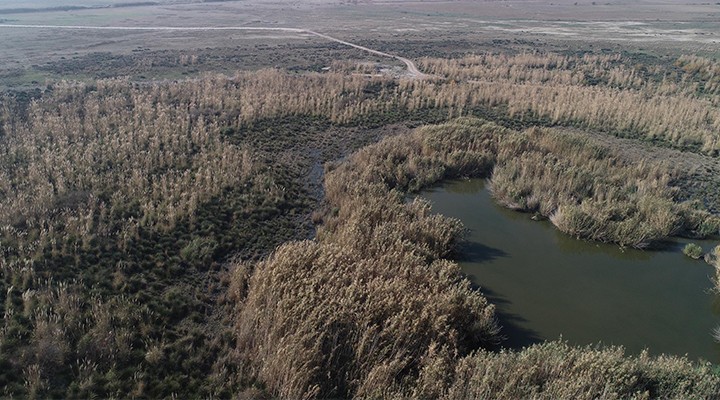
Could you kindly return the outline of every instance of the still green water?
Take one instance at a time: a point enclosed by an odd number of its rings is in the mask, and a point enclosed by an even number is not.
[[[507,210],[494,203],[482,180],[450,181],[440,187],[424,191],[420,196],[432,202],[434,212],[460,219],[470,232],[466,242],[460,250],[459,262],[463,270],[498,309],[506,347],[517,348],[540,341],[562,338],[572,344],[582,345],[599,343],[621,345],[630,353],[638,353],[647,347],[652,354],[667,353],[720,363],[720,346],[712,337],[713,330],[720,325],[720,298],[711,292],[713,268],[702,261],[691,260],[680,252],[687,240],[669,242],[662,250],[648,251],[621,249],[617,246],[581,241],[561,233],[548,222],[531,220],[531,215]],[[706,241],[695,241],[707,251],[717,243]]]

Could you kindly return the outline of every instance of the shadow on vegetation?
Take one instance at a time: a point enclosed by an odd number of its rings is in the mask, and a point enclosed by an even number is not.
[[[473,283],[473,289],[478,290],[487,298],[490,303],[497,306],[495,313],[497,322],[501,326],[500,337],[501,341],[494,350],[499,350],[503,348],[518,350],[534,344],[543,342],[545,340],[536,331],[521,326],[521,324],[528,321],[523,317],[514,313],[503,312],[501,308],[507,308],[511,301],[486,287],[481,287]]]

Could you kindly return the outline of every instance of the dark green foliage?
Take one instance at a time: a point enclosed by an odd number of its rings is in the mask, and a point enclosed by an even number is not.
[[[682,250],[685,255],[691,258],[696,259],[700,259],[703,255],[703,249],[698,245],[694,243],[688,243]]]

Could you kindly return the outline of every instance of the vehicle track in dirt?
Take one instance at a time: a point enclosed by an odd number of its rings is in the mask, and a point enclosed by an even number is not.
[[[407,77],[414,79],[424,79],[432,76],[425,74],[420,71],[412,60],[396,55],[376,50],[308,29],[300,28],[274,27],[212,27],[208,26],[204,27],[161,27],[140,26],[136,27],[120,26],[96,26],[74,25],[43,25],[21,24],[0,24],[0,28],[31,29],[77,30],[104,30],[127,31],[271,31],[288,32],[312,35],[330,41],[338,43],[380,56],[394,59],[403,62],[407,69]]]

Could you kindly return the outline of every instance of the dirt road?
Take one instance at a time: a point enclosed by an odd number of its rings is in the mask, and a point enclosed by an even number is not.
[[[406,58],[372,49],[307,29],[297,28],[265,27],[134,27],[112,26],[91,26],[69,25],[35,25],[13,24],[0,24],[0,28],[31,29],[82,30],[106,30],[129,31],[274,31],[289,32],[312,35],[358,49],[373,54],[398,60],[404,63],[407,67],[408,77],[415,79],[422,79],[430,77],[419,71],[413,61]]]
[[[301,30],[306,33],[307,33],[332,41],[339,43],[365,51],[373,54],[396,59],[402,62],[406,65],[409,76],[416,78],[427,78],[429,76],[419,71],[413,61],[403,57],[375,50],[349,42],[345,41],[320,33],[308,30]]]

